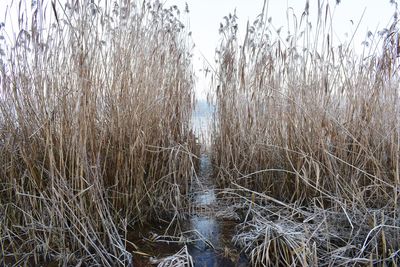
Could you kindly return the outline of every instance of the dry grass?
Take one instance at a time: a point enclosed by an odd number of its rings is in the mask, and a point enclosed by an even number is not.
[[[149,3],[126,2],[118,4],[106,0],[101,7],[87,1],[69,1],[64,5],[41,6],[41,0],[34,3],[34,12],[20,11],[16,37],[7,36],[0,24],[1,40],[0,149],[0,265],[21,265],[55,261],[60,264],[79,264],[109,266],[132,264],[132,255],[127,249],[126,230],[136,222],[162,217],[178,218],[186,203],[195,166],[193,151],[199,150],[189,126],[193,100],[193,77],[189,41],[176,7],[166,9],[157,1]],[[400,102],[398,65],[399,48],[397,17],[389,29],[369,36],[362,53],[354,54],[349,43],[335,45],[329,5],[320,4],[318,20],[311,29],[307,9],[299,19],[293,15],[289,21],[296,21],[286,37],[270,24],[265,9],[253,24],[248,26],[243,44],[238,45],[236,16],[230,15],[220,29],[223,39],[218,56],[217,84],[215,93],[216,107],[212,136],[213,159],[217,169],[217,182],[231,199],[240,200],[239,206],[247,205],[244,219],[234,240],[247,251],[254,266],[292,265],[397,265],[399,261],[400,221],[399,217],[400,171]],[[177,255],[158,263],[163,266],[193,264],[185,246]],[[242,209],[219,214],[240,214]]]
[[[11,263],[18,265],[28,262],[35,263],[52,260],[70,264],[84,263],[105,266],[131,264],[131,255],[126,249],[124,237],[127,227],[135,222],[179,211],[185,204],[185,195],[188,191],[188,178],[193,173],[192,152],[194,140],[189,123],[192,110],[193,87],[190,48],[186,32],[179,18],[179,11],[174,7],[166,9],[159,2],[143,3],[125,1],[119,5],[107,0],[100,6],[84,1],[67,1],[65,5],[41,6],[42,1],[37,1],[34,14],[30,17],[28,12],[20,11],[19,30],[16,40],[8,40],[2,49],[6,52],[1,64],[0,125],[0,241],[1,250],[0,265]]]
[[[244,241],[243,235],[238,238],[250,252],[254,265],[273,265],[277,263],[287,265],[383,264],[383,261],[398,263],[400,224],[399,216],[400,172],[400,101],[398,65],[397,17],[389,29],[369,36],[363,52],[357,54],[350,50],[351,44],[332,44],[331,6],[321,4],[318,19],[311,28],[307,10],[299,17],[290,17],[298,23],[291,28],[288,36],[278,32],[269,22],[265,9],[253,24],[248,26],[244,41],[239,46],[235,14],[227,17],[220,29],[223,40],[217,54],[219,66],[216,76],[217,83],[214,96],[216,103],[215,126],[213,132],[213,149],[214,161],[218,168],[218,181],[221,187],[232,187],[241,192],[234,193],[245,198],[252,204],[251,217],[244,226],[252,241]],[[323,228],[317,224],[307,230],[305,218],[297,219],[288,214],[301,214],[308,210],[308,215],[326,223]],[[263,209],[267,202],[290,212],[273,216]],[[346,231],[333,238],[333,231],[342,231]]]
[[[189,253],[188,250],[187,246],[185,245],[182,249],[175,254],[171,256],[158,260],[153,260],[153,264],[154,264],[158,263],[157,267],[190,267],[194,266],[192,258]]]

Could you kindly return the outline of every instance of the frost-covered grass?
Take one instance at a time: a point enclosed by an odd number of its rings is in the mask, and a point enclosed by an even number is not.
[[[221,187],[233,187],[235,194],[248,198],[251,209],[248,218],[236,240],[248,251],[255,265],[310,265],[367,264],[398,263],[400,227],[398,200],[400,192],[400,114],[398,26],[396,16],[390,28],[376,34],[370,33],[364,51],[352,51],[348,43],[337,44],[332,40],[331,6],[320,4],[318,20],[311,23],[306,9],[300,18],[294,16],[289,19],[296,22],[287,35],[277,32],[270,23],[264,11],[253,24],[249,24],[243,43],[237,41],[236,15],[229,15],[220,29],[223,40],[217,55],[219,67],[215,76],[216,80],[214,96],[216,104],[215,124],[213,132],[213,152],[214,162],[218,167],[217,180]],[[272,212],[264,207],[272,203],[278,210]]]

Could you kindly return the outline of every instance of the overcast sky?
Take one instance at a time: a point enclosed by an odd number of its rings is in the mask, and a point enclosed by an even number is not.
[[[205,60],[213,65],[215,48],[219,45],[220,37],[218,33],[219,25],[223,20],[223,17],[231,13],[236,9],[236,13],[239,19],[239,37],[244,35],[246,25],[248,20],[252,23],[262,10],[264,0],[159,0],[167,6],[172,5],[176,5],[183,11],[187,1],[190,10],[189,17],[189,26],[196,46],[194,51],[194,65],[198,78],[197,91],[202,91],[209,86],[199,69],[206,65]],[[361,48],[361,43],[365,38],[368,31],[375,32],[386,27],[390,24],[392,16],[394,12],[394,6],[390,4],[390,0],[341,0],[339,5],[336,5],[336,0],[320,0],[321,3],[328,1],[332,9],[333,16],[333,26],[337,40],[343,41],[351,37],[364,12],[360,26],[354,38],[354,46]],[[272,23],[276,29],[287,25],[286,12],[288,8],[292,8],[299,19],[304,9],[306,0],[268,0],[268,17],[272,17]],[[317,15],[317,6],[318,0],[310,0],[310,21],[315,23]],[[18,5],[19,0],[0,0],[0,16],[5,14],[6,6],[13,2],[14,7]],[[32,0],[26,0],[26,5],[29,6]],[[204,92],[198,95],[204,97]]]
[[[258,14],[262,11],[264,0],[164,0],[166,5],[172,5],[176,4],[182,11],[187,1],[190,11],[189,15],[190,25],[196,47],[194,52],[195,56],[194,64],[197,72],[204,64],[204,60],[203,56],[211,63],[213,63],[215,49],[220,41],[220,37],[218,33],[219,24],[223,21],[223,17],[231,13],[236,9],[236,13],[239,19],[239,31],[243,35],[248,20],[252,23]],[[336,6],[336,0],[330,0],[329,3],[334,10],[333,25],[336,36],[341,41],[350,39],[359,21],[364,13],[361,23],[354,38],[354,46],[361,48],[361,43],[365,38],[368,31],[375,32],[389,26],[394,12],[394,6],[390,4],[390,0],[342,0],[340,4]],[[306,2],[305,0],[269,0],[269,8],[268,17],[272,17],[272,24],[277,28],[287,25],[286,12],[287,8],[292,8],[299,18],[304,10]],[[310,20],[315,22],[317,15],[317,6],[318,0],[310,0]],[[204,79],[202,74],[198,72],[197,75],[199,79],[197,91],[203,91],[208,86]],[[204,92],[198,95],[204,97]]]

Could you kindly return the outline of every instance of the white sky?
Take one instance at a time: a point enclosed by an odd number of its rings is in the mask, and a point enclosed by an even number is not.
[[[223,17],[233,12],[235,8],[238,17],[239,29],[239,37],[244,34],[248,19],[252,23],[261,12],[263,6],[264,0],[164,0],[166,5],[177,5],[182,11],[187,1],[190,12],[189,14],[190,26],[196,46],[194,53],[194,65],[197,72],[198,81],[197,86],[198,95],[201,99],[205,97],[204,91],[209,87],[208,83],[204,78],[202,73],[197,71],[205,65],[203,55],[209,63],[213,63],[215,48],[219,45],[220,39],[218,32],[220,22],[223,22]],[[342,41],[351,37],[364,11],[365,13],[358,30],[354,38],[354,45],[356,48],[361,47],[361,43],[365,38],[368,31],[374,32],[389,26],[394,12],[394,6],[390,4],[390,0],[344,0],[337,6],[335,0],[329,0],[332,10],[336,6],[333,21],[333,26],[337,36]],[[269,8],[268,17],[272,17],[272,23],[276,29],[287,25],[286,14],[286,10],[291,6],[299,19],[304,10],[306,1],[304,0],[269,0]],[[317,14],[317,0],[310,0],[310,19],[315,25]],[[349,20],[353,20],[353,25]]]
[[[248,20],[252,23],[262,10],[264,0],[159,0],[167,6],[176,5],[183,11],[187,1],[190,10],[189,17],[190,29],[192,32],[193,40],[196,46],[194,51],[194,67],[196,71],[198,79],[197,87],[198,97],[202,98],[206,97],[204,92],[209,86],[209,82],[205,79],[203,74],[198,71],[206,65],[204,58],[213,65],[215,48],[219,46],[220,38],[218,32],[220,22],[223,22],[223,17],[233,12],[235,8],[238,17],[239,29],[239,37],[244,34],[246,25]],[[336,7],[335,0],[319,0],[323,2],[329,1],[332,11],[335,8],[333,20],[333,27],[337,38],[343,41],[351,37],[355,29],[357,24],[365,10],[364,16],[354,38],[354,45],[356,49],[361,48],[361,43],[365,38],[366,34],[369,30],[373,32],[389,26],[394,12],[394,6],[390,4],[390,0],[341,0],[340,4]],[[272,17],[272,24],[277,28],[287,25],[286,10],[291,6],[299,19],[305,7],[306,0],[267,0],[269,8],[268,17]],[[5,7],[14,1],[13,5],[18,5],[19,0],[0,0],[0,22],[4,21]],[[310,0],[310,21],[315,25],[317,14],[317,6],[318,0]],[[32,0],[25,0],[28,7]],[[353,25],[349,20],[353,20]]]

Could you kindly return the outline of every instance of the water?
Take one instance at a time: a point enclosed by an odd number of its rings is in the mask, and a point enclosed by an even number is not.
[[[189,246],[189,252],[193,258],[195,266],[217,266],[220,257],[217,255],[216,251],[220,246],[220,224],[216,219],[213,211],[216,204],[215,188],[214,187],[211,180],[212,169],[210,160],[207,154],[203,153],[200,158],[200,167],[198,181],[192,186],[193,196],[193,204],[195,208],[195,212],[193,216],[191,216],[190,223],[190,227],[195,230],[198,231],[201,236],[209,242],[202,240],[197,241]]]
[[[215,107],[207,102],[206,100],[198,100],[195,110],[192,116],[192,124],[194,132],[196,136],[200,141],[204,147],[208,147],[209,146],[211,142],[210,135],[210,126],[212,122],[212,117]]]
[[[182,231],[196,231],[198,239],[196,241],[187,243],[188,251],[192,258],[195,267],[240,267],[249,266],[247,260],[244,255],[238,253],[234,247],[231,240],[234,232],[237,221],[218,219],[215,212],[225,208],[219,203],[212,177],[212,167],[209,155],[204,151],[200,157],[200,164],[198,176],[194,178],[191,187],[191,209],[189,219],[181,224],[183,225]],[[166,243],[147,243],[143,237],[149,236],[149,233],[156,233],[162,235],[169,224],[161,225],[151,224],[139,230],[137,236],[129,238],[132,241],[147,253],[154,255],[158,258],[166,257],[175,253],[182,247],[182,244]],[[136,255],[135,266],[152,266],[146,261],[138,261],[138,255]]]
[[[189,252],[193,259],[195,266],[203,267],[204,266],[223,266],[227,267],[232,266],[248,266],[245,256],[232,253],[235,249],[231,240],[234,233],[234,228],[237,222],[218,219],[215,211],[224,209],[218,201],[216,194],[216,190],[213,178],[213,169],[209,153],[210,137],[209,128],[212,118],[213,107],[206,102],[199,101],[197,106],[196,111],[193,117],[193,127],[196,134],[202,142],[202,152],[200,156],[199,173],[191,187],[192,201],[194,212],[190,219],[190,229],[196,230],[207,242],[200,240],[188,246]]]
[[[250,266],[245,256],[239,253],[232,243],[232,239],[237,222],[230,220],[225,220],[217,218],[216,213],[219,210],[226,210],[217,197],[215,185],[213,179],[213,169],[208,149],[210,144],[209,131],[213,107],[209,105],[204,101],[200,101],[192,119],[195,134],[202,143],[202,152],[200,156],[200,161],[198,175],[192,178],[190,195],[191,199],[191,206],[188,220],[182,223],[183,226],[182,231],[191,231],[195,232],[197,236],[196,241],[187,243],[188,251],[192,258],[195,267],[239,267]],[[154,254],[160,257],[172,255],[183,245],[169,244],[164,243],[150,246],[137,239],[136,244],[146,248]],[[144,236],[150,232],[162,233],[168,226],[161,226],[151,225],[144,229],[138,231]],[[135,266],[150,266],[136,261]]]

